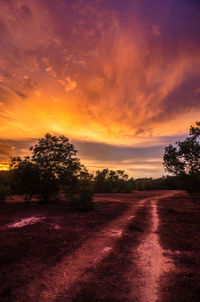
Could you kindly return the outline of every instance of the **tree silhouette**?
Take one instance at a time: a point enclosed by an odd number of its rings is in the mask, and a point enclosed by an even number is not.
[[[196,122],[196,127],[191,126],[190,129],[189,136],[184,141],[180,142],[176,142],[175,146],[171,145],[166,146],[163,158],[164,164],[166,171],[175,175],[181,178],[184,183],[185,187],[188,192],[196,192],[200,191],[200,122]]]
[[[128,182],[128,176],[125,172],[124,170],[115,170],[117,171],[106,169],[101,170],[103,171],[97,170],[94,179],[95,187],[95,191],[100,193],[115,192],[115,193],[119,192],[123,192],[130,191],[130,182]]]
[[[32,152],[31,157],[26,157],[22,160],[21,158],[13,158],[11,166],[18,177],[18,182],[20,182],[20,187],[26,187],[26,195],[29,191],[30,196],[34,194],[39,194],[42,200],[47,201],[58,193],[62,189],[66,191],[72,190],[73,186],[75,186],[78,177],[78,173],[81,169],[80,161],[77,157],[77,152],[78,152],[73,144],[69,142],[69,139],[64,136],[54,136],[48,133],[43,138],[39,139],[37,144],[30,148]]]

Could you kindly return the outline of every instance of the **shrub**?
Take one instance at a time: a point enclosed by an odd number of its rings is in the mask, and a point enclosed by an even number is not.
[[[6,197],[10,195],[11,194],[10,189],[10,188],[2,183],[0,183],[0,202],[1,202],[5,201]]]
[[[69,194],[68,198],[69,202],[69,207],[74,210],[83,211],[88,211],[94,209],[93,193],[93,189],[91,185],[92,184],[84,183],[79,183],[75,192],[70,194]]]

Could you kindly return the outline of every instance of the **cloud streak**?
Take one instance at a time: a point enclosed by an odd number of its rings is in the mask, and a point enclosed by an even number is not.
[[[111,169],[124,169],[130,174],[128,175],[136,177],[143,176],[159,176],[163,175],[164,171],[163,172],[162,158],[164,151],[165,144],[185,138],[181,136],[175,137],[162,137],[157,145],[153,146],[129,146],[115,145],[90,141],[78,140],[72,140],[72,142],[79,151],[78,155],[83,163],[93,172],[98,169],[110,168]],[[8,162],[11,156],[18,156],[16,155],[24,156],[30,154],[29,148],[36,143],[36,139],[30,138],[31,139],[19,140],[0,140],[0,160]]]

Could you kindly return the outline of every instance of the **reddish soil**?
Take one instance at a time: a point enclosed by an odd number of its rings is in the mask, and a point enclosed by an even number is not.
[[[27,204],[23,203],[10,203],[0,207],[0,238],[1,242],[0,251],[0,302],[10,301],[15,302],[103,302],[114,302],[130,301],[134,302],[199,301],[194,299],[174,299],[174,293],[176,285],[181,290],[181,274],[187,271],[186,278],[189,283],[193,282],[193,288],[196,296],[198,276],[196,267],[199,263],[198,256],[200,224],[197,220],[200,209],[198,203],[191,200],[183,193],[174,191],[153,191],[149,192],[136,192],[132,194],[99,194],[94,197],[97,203],[95,210],[87,213],[76,213],[68,211],[65,203],[54,203],[46,205],[38,203]],[[193,235],[196,242],[191,244]],[[187,215],[192,215],[190,220]],[[182,232],[184,236],[180,240]]]
[[[173,197],[159,201],[159,211],[160,221],[159,232],[161,243],[165,250],[165,255],[173,260],[174,268],[169,274],[164,274],[160,288],[161,302],[200,302],[200,195],[190,198],[183,192],[176,195],[174,199]]]

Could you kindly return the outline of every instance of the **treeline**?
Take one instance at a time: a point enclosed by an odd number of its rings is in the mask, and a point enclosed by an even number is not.
[[[10,195],[24,195],[26,200],[30,201],[35,194],[40,200],[46,201],[57,196],[61,191],[65,194],[67,199],[72,198],[72,195],[82,194],[82,200],[90,198],[93,193],[130,193],[135,190],[143,191],[144,190],[171,190],[182,189],[182,185],[179,179],[173,176],[165,176],[156,179],[150,178],[137,178],[139,179],[129,178],[128,175],[122,170],[108,170],[110,169],[97,170],[94,174],[90,174],[85,168],[80,171],[73,180],[69,181],[63,186],[57,186],[56,181],[51,179],[44,182],[40,182],[39,171],[30,166],[29,164],[20,162],[17,167],[8,171],[0,171],[0,199],[3,200]]]
[[[156,178],[141,178],[135,179],[134,183],[134,187],[133,190],[174,190],[183,189],[183,187],[180,181],[177,177],[171,176],[162,176],[164,177]]]
[[[17,157],[11,159],[10,171],[0,171],[0,201],[5,200],[7,196],[15,194],[20,195],[24,195],[26,200],[31,200],[35,194],[39,200],[46,202],[53,199],[56,200],[61,192],[65,195],[71,207],[76,208],[88,209],[93,207],[93,193],[129,193],[135,190],[167,190],[184,189],[189,193],[200,193],[200,122],[197,122],[195,127],[190,128],[189,136],[183,141],[166,147],[163,158],[164,168],[173,176],[165,176],[156,179],[150,178],[141,178],[137,179],[131,178],[122,170],[113,170],[105,169],[96,171],[94,174],[89,173],[85,166],[81,164],[80,160],[77,156],[78,151],[72,143],[64,136],[53,136],[47,133],[43,138],[39,139],[37,144],[30,148],[31,155],[23,158]]]
[[[102,171],[97,170],[92,180],[95,193],[129,193],[135,190],[143,191],[144,190],[171,190],[182,189],[182,185],[180,181],[177,177],[171,176],[164,176],[160,178],[152,179],[154,178],[142,178],[134,179],[133,177],[129,178],[125,171],[121,170],[117,170],[115,171],[107,169],[103,169]]]

